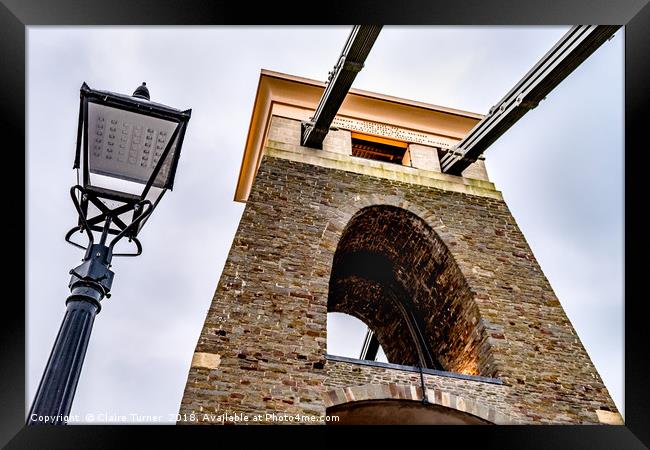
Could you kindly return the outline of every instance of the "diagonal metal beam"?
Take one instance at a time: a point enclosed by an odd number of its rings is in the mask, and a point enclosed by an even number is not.
[[[621,27],[607,25],[599,26],[577,25],[572,27],[498,103],[491,108],[487,116],[483,119],[454,147],[441,158],[441,170],[445,173],[458,175],[472,163],[495,141],[531,109],[535,108],[553,89]]]
[[[363,68],[364,63],[382,28],[380,25],[355,25],[348,38],[341,54],[333,70],[329,75],[325,90],[318,104],[314,115],[309,122],[302,122],[301,145],[313,148],[322,149],[322,143],[329,130],[331,124],[346,96],[357,74]]]
[[[374,361],[376,360],[379,347],[379,343],[373,331],[369,328],[368,328],[360,355],[359,359],[364,360],[369,360]]]

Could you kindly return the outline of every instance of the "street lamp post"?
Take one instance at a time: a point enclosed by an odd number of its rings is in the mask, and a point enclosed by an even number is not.
[[[66,311],[27,419],[28,425],[44,423],[66,424],[77,386],[95,317],[100,312],[102,298],[109,297],[114,273],[110,270],[112,258],[119,256],[136,256],[142,253],[142,246],[137,236],[166,191],[172,189],[181,149],[191,110],[182,111],[150,101],[149,91],[144,82],[131,96],[90,89],[84,82],[80,91],[80,105],[76,153],[74,167],[77,171],[78,184],[72,187],[70,193],[78,215],[78,224],[65,235],[66,242],[85,250],[82,264],[71,270],[70,295],[66,301]],[[127,253],[115,253],[114,248],[123,237],[135,245],[135,250]],[[86,247],[73,241],[72,237],[76,232],[85,233],[88,239]],[[99,242],[95,243],[94,232],[99,234]]]

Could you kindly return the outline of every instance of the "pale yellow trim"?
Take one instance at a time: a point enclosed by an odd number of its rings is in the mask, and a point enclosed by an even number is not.
[[[427,134],[447,137],[453,139],[462,139],[483,116],[478,114],[356,89],[351,89],[338,112],[339,116],[353,119],[386,124]],[[276,105],[288,105],[305,110],[303,120],[308,117],[315,108],[322,94],[325,83],[300,77],[284,74],[263,69],[260,75],[235,194],[235,200],[245,202],[248,197],[260,160],[265,137],[270,120],[272,107]]]
[[[435,110],[452,114],[482,119],[484,115],[478,113],[421,102],[369,91],[353,88],[351,88],[349,92],[357,95],[380,99],[395,103],[401,103],[406,105]],[[324,88],[325,83],[321,81],[311,79],[265,69],[261,69],[261,75],[283,79],[291,80],[300,83],[318,86]]]

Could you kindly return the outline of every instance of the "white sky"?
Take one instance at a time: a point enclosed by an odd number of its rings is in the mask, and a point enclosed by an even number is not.
[[[175,421],[193,352],[244,206],[232,200],[261,67],[324,81],[339,54],[350,27],[28,27],[27,198],[27,408],[33,398],[64,313],[69,270],[79,264],[83,252],[64,243],[64,233],[77,223],[68,190],[76,181],[73,169],[79,90],[84,81],[94,88],[129,94],[145,80],[155,101],[192,112],[173,191],[167,194],[140,235],[145,251],[139,258],[115,258],[113,292],[97,317],[72,411],[84,421],[105,422],[99,414],[162,416],[162,421]],[[489,175],[503,195],[619,409],[623,407],[623,37],[622,29],[485,153]],[[355,84],[357,88],[485,114],[565,32],[568,27],[384,27]],[[329,321],[328,353],[358,357],[364,330]]]

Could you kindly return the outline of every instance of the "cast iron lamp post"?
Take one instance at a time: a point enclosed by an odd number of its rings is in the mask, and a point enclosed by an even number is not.
[[[82,264],[70,271],[72,276],[69,285],[72,294],[66,299],[66,312],[29,413],[28,424],[46,423],[65,424],[71,408],[95,317],[101,309],[101,299],[109,297],[114,274],[110,269],[113,256],[138,256],[143,250],[137,235],[166,191],[172,188],[185,132],[192,110],[182,111],[150,101],[149,92],[144,82],[131,96],[90,89],[84,82],[80,91],[80,106],[76,152],[74,167],[77,171],[78,184],[72,187],[70,193],[79,217],[77,226],[71,229],[65,236],[66,241],[86,251]],[[113,253],[114,247],[123,237],[135,245],[135,250],[128,253]],[[85,233],[89,240],[85,247],[70,239],[76,232]],[[99,242],[95,243],[93,232],[99,233]]]

